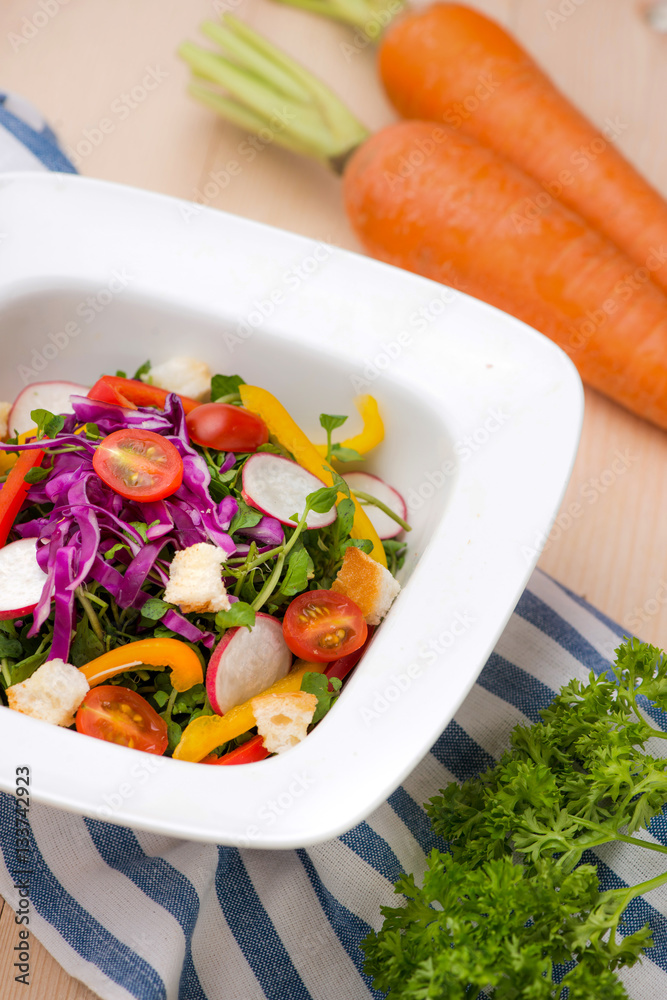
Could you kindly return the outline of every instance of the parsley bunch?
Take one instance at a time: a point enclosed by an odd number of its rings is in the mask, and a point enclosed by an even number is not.
[[[542,714],[542,723],[514,728],[510,748],[493,768],[464,784],[452,783],[426,806],[435,831],[448,841],[449,852],[432,851],[421,888],[411,876],[402,876],[395,888],[407,898],[407,906],[383,908],[384,926],[365,940],[366,968],[377,988],[389,991],[393,1000],[472,1000],[492,990],[494,1000],[587,1000],[628,998],[615,970],[634,964],[651,944],[649,926],[623,937],[623,913],[634,898],[667,883],[667,872],[641,884],[600,893],[595,867],[581,863],[585,851],[612,842],[631,844],[636,848],[667,854],[667,847],[636,836],[667,803],[667,760],[645,752],[649,738],[667,739],[667,734],[651,725],[646,712],[650,701],[667,710],[667,657],[656,647],[627,638],[616,651],[616,661],[607,677],[591,674],[587,683],[571,680]]]

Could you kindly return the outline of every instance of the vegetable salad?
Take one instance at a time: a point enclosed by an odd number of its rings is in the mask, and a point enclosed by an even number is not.
[[[338,471],[382,440],[383,428],[375,399],[363,397],[356,402],[365,424],[360,436],[335,444],[331,436],[348,418],[336,414],[319,416],[327,444],[312,444],[276,398],[236,376],[216,375],[183,394],[173,372],[195,363],[176,359],[154,370],[147,362],[129,379],[125,372],[102,376],[91,389],[56,382],[32,386],[18,397],[8,415],[10,435],[0,449],[0,694],[9,708],[122,745],[205,763],[247,763],[293,747],[324,716],[400,587],[393,577],[404,561],[405,506],[399,494],[380,480],[356,469],[348,483]]]

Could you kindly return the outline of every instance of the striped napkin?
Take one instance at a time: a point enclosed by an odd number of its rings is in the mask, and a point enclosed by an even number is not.
[[[501,754],[516,723],[539,721],[539,712],[568,679],[606,671],[623,630],[541,572],[535,571],[506,629],[463,707],[408,779],[368,819],[338,839],[297,851],[259,851],[204,845],[132,830],[31,803],[25,849],[17,851],[15,798],[0,792],[0,893],[18,914],[29,912],[29,929],[67,971],[106,1000],[364,1000],[381,996],[364,974],[360,941],[382,923],[379,907],[397,903],[392,886],[402,871],[422,874],[430,849],[444,846],[431,831],[422,803],[453,779],[464,780],[487,768]],[[0,169],[20,169],[20,144],[25,143],[23,169],[73,169],[58,148],[52,133],[34,109],[14,96],[0,96]],[[664,1000],[667,996],[667,889],[659,889],[631,904],[626,929],[630,933],[649,921],[655,942],[641,966],[621,973],[632,1000]],[[632,884],[651,878],[662,869],[660,855],[637,859],[636,847],[616,845],[600,849],[596,857],[603,889]],[[667,813],[654,819],[646,838],[667,845]]]

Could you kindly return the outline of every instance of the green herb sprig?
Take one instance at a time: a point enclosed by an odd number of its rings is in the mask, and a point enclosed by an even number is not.
[[[581,863],[584,851],[616,841],[667,855],[667,847],[635,836],[667,803],[667,758],[656,758],[644,750],[649,738],[667,739],[667,733],[653,727],[644,715],[642,697],[667,710],[667,659],[661,649],[627,638],[617,650],[611,674],[568,683],[542,715],[543,722],[515,728],[501,761],[479,777],[460,784],[452,783],[426,806],[435,832],[447,840],[450,854],[433,850],[421,888],[411,876],[403,876],[395,888],[407,898],[407,906],[383,909],[384,926],[365,940],[366,968],[378,989],[389,990],[392,1000],[465,999],[492,992],[494,1000],[587,1000],[628,998],[615,971],[634,964],[652,941],[648,926],[623,937],[623,914],[634,898],[667,883],[667,858],[664,873],[638,885],[601,892],[594,866]],[[555,965],[579,963],[556,983]]]

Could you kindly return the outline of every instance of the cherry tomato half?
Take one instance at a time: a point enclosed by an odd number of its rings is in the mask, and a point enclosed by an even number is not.
[[[95,451],[93,458],[93,468],[100,478],[112,489],[123,497],[141,502],[157,501],[173,494],[181,486],[183,475],[183,463],[180,455],[172,443],[154,432],[133,428],[127,428],[116,431],[105,437]]]
[[[283,620],[283,635],[288,648],[297,656],[307,660],[323,662],[339,659],[351,653],[363,644],[367,635],[367,625],[358,606],[345,595],[328,590],[316,590],[303,593],[293,600],[288,607]]]
[[[168,745],[167,724],[138,692],[116,685],[102,685],[93,688],[87,693],[76,715],[76,728],[78,732],[106,741],[160,755],[164,753]]]
[[[268,429],[261,418],[241,407],[223,403],[207,403],[199,406],[186,416],[186,424],[191,440],[201,446],[219,450],[235,452],[254,452],[260,445],[268,442]]]

